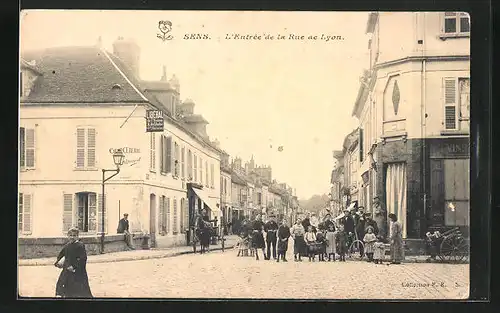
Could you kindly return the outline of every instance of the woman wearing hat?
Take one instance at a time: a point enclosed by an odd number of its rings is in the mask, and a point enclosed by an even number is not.
[[[91,298],[92,294],[90,288],[86,269],[87,257],[85,246],[79,239],[79,230],[73,226],[68,232],[69,241],[61,250],[54,265],[62,270],[56,285],[56,297],[73,298]],[[64,260],[62,264],[59,263],[64,256]]]

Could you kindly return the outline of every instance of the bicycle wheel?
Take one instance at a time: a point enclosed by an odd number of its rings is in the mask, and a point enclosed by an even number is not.
[[[349,258],[356,260],[360,260],[363,258],[364,254],[364,243],[360,240],[354,240],[351,244],[348,249],[348,253],[347,254]]]

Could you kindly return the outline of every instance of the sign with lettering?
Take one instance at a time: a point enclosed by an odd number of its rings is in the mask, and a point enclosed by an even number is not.
[[[121,149],[124,154],[140,153],[140,149],[139,148],[123,147],[122,148],[114,149],[116,148],[111,148],[109,149],[109,153],[114,154],[117,150]]]
[[[430,156],[433,158],[446,158],[465,157],[469,157],[470,146],[468,140],[450,140],[442,139],[438,141],[431,142],[431,147]]]
[[[163,132],[164,130],[164,123],[163,112],[160,110],[147,110],[146,113],[146,132]]]

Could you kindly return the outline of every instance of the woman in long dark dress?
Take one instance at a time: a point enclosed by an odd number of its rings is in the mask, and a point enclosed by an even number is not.
[[[85,245],[78,239],[79,233],[78,228],[71,228],[68,232],[69,241],[62,249],[59,254],[55,263],[56,267],[62,268],[62,270],[56,285],[56,297],[71,298],[93,298],[90,288],[86,269],[87,255]],[[64,261],[62,265],[58,262],[64,257]]]
[[[258,249],[261,249],[263,254],[264,259],[266,259],[265,248],[265,242],[263,233],[264,229],[264,224],[261,219],[261,215],[257,215],[255,220],[252,225],[253,230],[252,239],[252,249],[253,247],[255,252],[256,258],[256,260],[259,260],[258,253]]]
[[[203,253],[209,250],[210,239],[210,235],[209,218],[204,209],[203,211],[203,215],[199,216],[197,226],[198,224],[199,233],[199,237],[200,241],[201,249],[200,253]]]

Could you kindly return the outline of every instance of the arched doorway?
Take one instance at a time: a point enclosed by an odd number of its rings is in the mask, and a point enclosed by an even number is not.
[[[150,233],[151,247],[156,247],[156,195],[154,194],[150,194],[150,227],[149,231]]]

